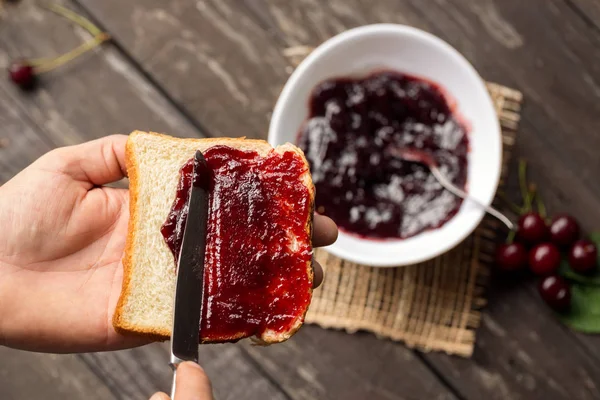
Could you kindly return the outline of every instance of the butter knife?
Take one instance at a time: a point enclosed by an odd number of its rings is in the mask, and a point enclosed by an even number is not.
[[[170,364],[174,371],[171,398],[174,399],[176,383],[176,373],[178,365],[185,361],[198,362],[198,351],[203,303],[204,275],[204,264],[209,202],[208,196],[210,177],[210,172],[205,159],[199,150],[195,152],[191,190],[187,205],[188,211],[177,268],[176,288],[173,315],[173,325],[171,339],[171,355]]]

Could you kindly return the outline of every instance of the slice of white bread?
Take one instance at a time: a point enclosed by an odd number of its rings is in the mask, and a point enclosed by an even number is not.
[[[118,332],[145,335],[157,339],[166,339],[170,337],[172,326],[172,311],[176,279],[173,255],[165,242],[160,230],[170,211],[175,197],[181,168],[194,154],[196,150],[205,151],[212,146],[223,145],[241,150],[254,151],[263,157],[273,151],[282,154],[291,150],[307,164],[303,152],[295,146],[287,144],[273,148],[265,141],[240,138],[190,139],[180,139],[160,134],[136,131],[130,134],[126,148],[126,162],[130,183],[130,214],[129,229],[123,261],[124,275],[122,291],[113,319],[113,325]],[[265,331],[256,339],[263,343],[274,343],[286,340],[296,332],[303,322],[307,306],[284,332]],[[305,224],[308,239],[312,233],[312,209],[314,205],[314,188],[308,167],[299,180],[308,188],[310,196],[310,212]],[[307,290],[312,291],[313,270],[310,260],[305,267],[310,284]],[[218,342],[234,341],[243,337],[221,337]],[[292,237],[290,251],[294,251]]]

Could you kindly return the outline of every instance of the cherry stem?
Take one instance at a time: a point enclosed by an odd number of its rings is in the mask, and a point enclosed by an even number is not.
[[[47,9],[57,14],[66,18],[80,26],[85,29],[91,34],[96,37],[102,33],[101,29],[94,24],[88,19],[58,4],[53,4],[46,6]]]
[[[547,210],[544,203],[539,194],[538,192],[536,198],[538,213],[539,211],[540,216],[545,220],[547,219]]]
[[[516,204],[510,200],[504,192],[499,191],[498,193],[498,197],[504,202],[508,205],[511,210],[512,211],[517,214],[520,214],[522,211],[521,207],[520,207]]]
[[[524,204],[521,210],[521,213],[525,213],[531,211],[531,205],[532,199],[530,196],[530,191],[528,190],[527,179],[527,162],[522,158],[519,162],[518,174],[519,176],[519,182],[521,193],[522,200]]]
[[[53,61],[56,58],[49,57],[44,58],[28,59],[26,61],[29,66],[35,67],[42,66],[42,65]]]
[[[512,244],[516,236],[516,230],[512,230],[508,233],[506,243],[508,244]]]
[[[49,63],[37,66],[36,65],[35,72],[38,73],[43,73],[48,72],[74,59],[88,51],[96,47],[101,44],[101,43],[110,39],[110,35],[106,33],[101,32],[92,39],[82,44],[76,48],[69,52],[50,61]]]
[[[525,212],[528,212],[533,210],[533,201],[536,197],[537,191],[537,187],[533,184],[529,184],[528,186],[526,199],[524,204]]]

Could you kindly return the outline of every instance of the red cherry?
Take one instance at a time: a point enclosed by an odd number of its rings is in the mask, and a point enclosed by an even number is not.
[[[570,308],[571,294],[570,288],[565,280],[560,277],[555,275],[551,275],[543,278],[538,285],[538,290],[543,300],[552,308],[557,311],[562,312],[566,311]]]
[[[581,273],[588,273],[595,269],[597,265],[597,249],[594,243],[588,240],[580,240],[575,242],[569,253],[569,266],[575,271]]]
[[[11,62],[8,68],[9,76],[13,83],[17,85],[22,89],[27,90],[31,89],[35,86],[36,80],[36,76],[33,67],[26,62],[21,60]]]
[[[533,272],[538,275],[545,276],[553,274],[558,270],[560,264],[561,258],[559,250],[552,244],[548,243],[543,243],[534,247],[529,254],[529,266],[532,271]]]
[[[501,270],[508,271],[515,271],[524,268],[527,264],[527,252],[524,246],[519,243],[513,243],[511,244],[502,244],[497,247],[496,254],[496,264]]]
[[[570,246],[578,239],[580,231],[579,225],[573,217],[565,214],[555,216],[552,221],[550,227],[550,233],[552,242],[561,247],[566,248]]]
[[[537,213],[530,212],[525,214],[520,217],[518,223],[517,236],[519,240],[527,243],[528,244],[535,244],[543,242],[548,238],[549,234],[548,228],[543,218]]]

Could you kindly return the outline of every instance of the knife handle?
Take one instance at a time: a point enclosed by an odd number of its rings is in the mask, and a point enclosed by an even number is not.
[[[171,400],[174,400],[175,398],[176,386],[176,379],[177,369],[177,365],[175,365],[171,364],[173,368],[173,378],[171,392]]]
[[[171,399],[174,400],[174,398],[176,387],[176,375],[178,366],[182,363],[186,361],[192,361],[196,363],[199,361],[197,359],[191,360],[186,360],[176,357],[178,356],[172,355],[171,358],[169,365],[172,368],[173,372],[173,377],[171,393]]]
[[[173,376],[171,394],[171,399],[173,400],[175,399],[176,381],[176,375],[178,366],[186,360],[184,360],[179,358],[173,355],[172,354],[171,359],[171,360],[169,364],[173,371]]]

